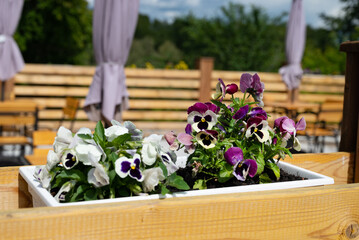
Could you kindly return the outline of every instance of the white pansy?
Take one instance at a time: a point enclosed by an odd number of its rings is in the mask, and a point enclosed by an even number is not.
[[[75,148],[76,154],[78,158],[78,160],[84,164],[85,165],[92,165],[90,160],[89,159],[89,155],[92,155],[95,162],[101,161],[100,160],[103,153],[103,152],[100,147],[96,146],[98,145],[84,144],[78,144]]]
[[[162,161],[166,167],[168,174],[167,174],[168,176],[177,171],[179,168],[174,162],[172,159],[176,156],[175,155],[173,156],[169,156],[171,155],[167,153],[163,153],[163,151],[160,156],[161,156]]]
[[[294,138],[293,147],[296,151],[300,151],[301,149],[301,145],[299,141],[295,136]]]
[[[157,158],[159,152],[161,148],[160,144],[162,137],[161,135],[153,134],[143,139],[143,146],[141,152],[143,164],[150,165],[154,164]]]
[[[53,146],[54,152],[60,155],[61,155],[64,150],[69,147],[69,146],[73,141],[73,139],[72,132],[68,129],[62,126],[58,129],[57,135],[55,138],[55,140]]]
[[[127,133],[128,133],[128,129],[122,126],[118,125],[114,125],[110,127],[105,129],[105,135],[110,143],[112,141],[119,136],[123,135]]]
[[[69,148],[72,148],[79,144],[83,144],[88,143],[94,145],[96,145],[96,142],[92,139],[83,139],[77,135],[82,134],[86,134],[92,136],[93,136],[91,130],[88,128],[80,128],[73,138],[73,139],[70,145],[69,143]]]
[[[72,180],[70,181],[69,181],[63,184],[59,191],[58,192],[54,197],[57,202],[64,201],[65,199],[66,194],[75,186],[76,182],[77,181]]]
[[[162,169],[158,167],[155,168],[147,169],[143,171],[144,181],[143,179],[142,185],[144,192],[149,192],[153,191],[160,181],[162,181],[165,179]]]
[[[36,179],[40,182],[42,187],[47,189],[49,188],[52,177],[49,172],[46,166],[36,166],[34,175],[35,179]]]
[[[108,185],[110,181],[109,182],[109,177],[105,169],[102,164],[97,163],[95,167],[91,169],[88,173],[88,182],[96,187],[100,187]]]
[[[79,161],[76,152],[72,149],[67,149],[69,150],[65,150],[63,155],[61,157],[61,162],[64,168],[67,169],[67,170],[72,168],[77,165]]]
[[[47,155],[47,163],[46,165],[47,169],[51,170],[53,167],[57,166],[58,163],[60,163],[60,159],[56,153],[52,150],[49,150],[49,151]]]

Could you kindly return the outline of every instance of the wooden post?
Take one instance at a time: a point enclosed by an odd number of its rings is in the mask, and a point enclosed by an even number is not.
[[[345,84],[344,97],[343,118],[341,130],[341,140],[340,144],[339,151],[354,152],[356,153],[354,159],[354,182],[359,182],[359,150],[358,131],[359,97],[359,53],[359,41],[354,41],[350,42],[346,42],[342,43],[340,47],[340,51],[346,52],[346,63]]]
[[[211,88],[212,72],[214,63],[214,59],[209,57],[201,57],[200,60],[199,66],[200,70],[200,82],[199,97],[199,101],[202,102],[208,102],[211,98]]]

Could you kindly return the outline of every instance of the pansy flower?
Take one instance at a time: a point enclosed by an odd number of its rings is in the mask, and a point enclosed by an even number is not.
[[[213,104],[196,103],[188,109],[188,115],[187,122],[192,125],[192,129],[198,132],[205,130],[210,130],[217,122],[217,116],[215,112],[216,111],[218,111],[216,106]]]
[[[261,107],[264,105],[262,99],[263,99],[264,83],[261,82],[259,76],[256,74],[252,75],[248,73],[245,73],[241,75],[240,82],[240,88],[241,92],[245,93],[246,92],[250,93],[255,100],[256,101],[258,102],[258,106]]]
[[[216,100],[220,98],[220,101],[222,101],[225,96],[226,92],[226,87],[222,79],[220,78],[219,77],[218,82],[216,85],[216,92],[212,94],[212,98]]]
[[[60,202],[61,201],[65,201],[66,194],[75,186],[76,182],[75,180],[70,180],[72,181],[69,181],[63,184],[60,189],[54,197],[56,201]]]
[[[217,141],[216,136],[219,134],[215,131],[211,130],[206,130],[208,131],[202,131],[197,134],[196,137],[197,142],[206,149],[209,149],[214,147]]]
[[[118,175],[122,178],[129,176],[134,179],[135,179],[140,182],[143,180],[143,176],[140,169],[140,162],[141,162],[139,154],[134,154],[133,158],[129,158],[125,157],[126,156],[121,157],[115,161],[115,170]]]
[[[104,166],[100,163],[97,160],[94,156],[91,155],[89,156],[91,164],[95,168],[90,169],[87,176],[88,176],[88,182],[98,188],[99,187],[105,186],[109,184],[110,182],[110,180],[107,172]]]
[[[153,191],[160,181],[162,181],[166,178],[165,177],[161,168],[159,167],[154,167],[156,168],[152,168],[144,170],[143,173],[144,178],[142,182],[142,185],[144,192],[149,192]]]
[[[263,108],[259,107],[255,107],[254,109],[253,107],[249,113],[250,117],[258,117],[264,119],[262,120],[267,120],[268,118],[266,111]]]
[[[246,177],[249,175],[250,177],[254,177],[257,171],[257,164],[255,160],[249,159],[243,160],[243,152],[241,148],[237,147],[231,147],[226,151],[224,155],[225,159],[230,165],[234,166],[233,169],[233,174],[237,179],[241,181],[245,181]]]
[[[305,130],[306,126],[306,123],[304,118],[303,117],[296,123],[291,119],[285,116],[279,118],[275,120],[274,125],[280,132],[283,138],[282,146],[284,147],[287,145],[287,141],[289,140],[292,135],[294,139],[293,146],[293,147],[296,151],[300,151],[301,150],[301,146],[299,141],[296,137],[296,132],[299,130]]]
[[[161,135],[153,134],[151,134],[151,135],[145,138],[144,137],[141,153],[143,163],[149,166],[154,164],[156,160],[161,148],[160,144],[162,137]]]
[[[232,118],[237,120],[241,120],[242,119],[247,115],[249,108],[249,107],[250,106],[246,105],[242,107],[233,115],[233,117]]]
[[[165,133],[164,137],[168,144],[169,144],[170,148],[170,150],[176,151],[177,149],[178,151],[179,145],[177,141],[176,142],[177,138],[176,134],[172,131]]]
[[[62,165],[63,165],[65,169],[70,169],[77,165],[79,161],[77,155],[76,157],[76,152],[72,149],[65,151],[61,158]]]
[[[171,152],[165,153],[166,152],[161,152],[160,156],[162,160],[162,161],[166,167],[168,174],[168,176],[177,171],[178,170],[178,166],[174,163],[176,159],[176,155],[175,154],[171,154]]]
[[[194,144],[192,140],[193,140],[193,136],[189,134],[185,133],[180,133],[177,138],[179,142],[185,146],[185,151],[190,154],[194,152],[195,149]]]
[[[248,138],[255,137],[258,141],[262,143],[270,139],[268,123],[267,121],[262,119],[258,117],[253,117],[248,120],[247,125],[246,137]]]

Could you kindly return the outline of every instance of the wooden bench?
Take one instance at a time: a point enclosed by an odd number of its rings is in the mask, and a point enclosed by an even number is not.
[[[214,91],[219,77],[227,83],[238,83],[242,72],[228,71],[211,71],[211,62],[207,61],[199,70],[186,70],[134,69],[126,69],[127,84],[130,95],[130,109],[123,113],[123,119],[133,121],[139,129],[144,130],[146,136],[151,133],[162,134],[170,130],[177,132],[184,131],[187,116],[186,111],[188,107],[200,100],[210,100],[210,94]],[[15,99],[33,100],[44,107],[39,113],[39,128],[57,129],[62,116],[62,109],[65,105],[65,97],[70,96],[80,99],[80,108],[77,113],[74,125],[74,130],[84,127],[94,128],[96,123],[88,121],[87,116],[82,109],[95,68],[90,66],[45,65],[27,64],[23,70],[15,76]],[[304,75],[299,96],[299,101],[321,103],[328,99],[343,100],[344,76]],[[265,85],[264,101],[284,102],[288,99],[285,85],[282,81],[280,75],[276,73],[258,73]],[[322,118],[335,124],[341,120],[342,108],[337,112],[323,113]],[[317,118],[311,114],[304,115],[308,122],[314,122]],[[209,75],[209,80],[202,81],[205,74]],[[70,127],[70,121],[64,121],[65,126]],[[267,111],[272,112],[272,108],[264,107]]]

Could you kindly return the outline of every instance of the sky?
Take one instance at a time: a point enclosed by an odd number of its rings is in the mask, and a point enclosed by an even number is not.
[[[206,17],[208,18],[220,15],[220,6],[228,6],[228,2],[240,3],[246,6],[255,5],[264,8],[267,13],[272,17],[280,15],[283,12],[289,12],[292,0],[140,0],[140,13],[148,15],[152,19],[156,18],[161,20],[165,20],[170,22],[174,20],[175,17],[186,15],[191,12],[198,17]],[[323,21],[319,18],[320,13],[325,13],[332,16],[337,16],[341,13],[342,3],[338,0],[303,0],[306,22],[313,27],[325,27]]]

